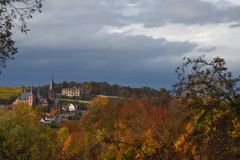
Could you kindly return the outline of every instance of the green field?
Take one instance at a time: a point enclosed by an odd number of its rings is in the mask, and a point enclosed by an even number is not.
[[[5,100],[7,100],[11,97],[16,97],[20,95],[22,91],[22,90],[21,88],[9,87],[0,87],[0,99]]]

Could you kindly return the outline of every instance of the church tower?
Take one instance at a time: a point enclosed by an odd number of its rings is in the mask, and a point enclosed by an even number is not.
[[[28,98],[28,102],[29,106],[33,106],[35,104],[34,100],[33,87],[32,85],[31,90]]]
[[[52,100],[56,99],[55,98],[55,84],[53,78],[53,76],[49,87],[48,98]]]

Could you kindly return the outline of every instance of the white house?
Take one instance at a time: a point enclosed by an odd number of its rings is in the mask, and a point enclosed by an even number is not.
[[[76,107],[72,104],[70,104],[68,108],[70,112],[76,111]]]

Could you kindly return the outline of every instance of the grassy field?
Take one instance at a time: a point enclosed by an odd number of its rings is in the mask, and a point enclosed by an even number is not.
[[[5,100],[9,99],[11,97],[16,97],[20,95],[22,91],[22,90],[21,88],[9,87],[0,87],[0,99]]]

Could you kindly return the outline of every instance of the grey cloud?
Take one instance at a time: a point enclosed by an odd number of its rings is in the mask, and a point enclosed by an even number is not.
[[[210,52],[216,51],[217,48],[213,46],[203,46],[205,47],[200,47],[196,50],[200,53],[204,53],[203,54]]]
[[[240,23],[238,23],[230,25],[231,28],[236,28],[240,27]]]
[[[222,8],[218,7],[212,3],[206,1],[196,0],[163,0],[159,1],[153,0],[147,1],[142,1],[141,6],[143,8],[143,12],[136,17],[138,22],[142,22],[147,26],[156,26],[163,25],[166,23],[174,23],[195,24],[219,23],[240,21],[240,6],[230,6]]]
[[[46,78],[52,74],[56,75],[56,79],[61,80],[92,80],[107,81],[115,83],[134,85],[133,84],[140,86],[149,85],[153,87],[159,87],[168,83],[169,81],[169,77],[172,77],[175,65],[168,60],[172,57],[181,57],[184,53],[189,52],[196,48],[197,44],[186,42],[169,42],[164,39],[153,39],[149,37],[141,36],[126,36],[119,34],[101,34],[101,37],[94,36],[86,37],[89,33],[83,32],[70,37],[69,39],[63,39],[63,41],[57,41],[54,46],[46,45],[52,42],[47,39],[50,33],[45,36],[44,35],[31,45],[28,44],[34,40],[34,36],[23,42],[19,42],[20,51],[17,56],[15,61],[9,66],[7,73],[2,73],[6,77],[10,77],[14,74],[18,75],[20,71],[23,78],[19,82],[26,84],[29,76],[35,82],[39,81],[44,82],[44,76]],[[87,38],[77,38],[78,37],[85,37]],[[75,40],[70,41],[71,38]],[[12,79],[10,82],[16,80]]]
[[[115,83],[125,84],[146,85],[157,87],[160,85],[169,85],[173,81],[175,62],[170,61],[173,57],[177,59],[181,57],[186,53],[196,49],[198,44],[187,42],[169,42],[163,38],[161,39],[154,39],[144,36],[126,36],[119,34],[111,34],[107,33],[102,30],[106,25],[115,26],[129,25],[135,23],[142,23],[147,26],[156,26],[163,25],[168,22],[177,23],[194,24],[217,23],[239,21],[240,14],[239,7],[235,6],[230,8],[220,9],[215,6],[211,3],[198,0],[123,0],[116,1],[110,0],[74,0],[70,3],[67,1],[52,0],[44,3],[43,13],[35,16],[30,26],[32,30],[27,36],[23,35],[16,35],[17,43],[19,50],[16,60],[9,62],[8,67],[3,73],[0,79],[1,84],[15,84],[20,85],[30,83],[30,81],[45,83],[52,74],[59,80],[103,80]],[[209,48],[209,52],[215,48]]]
[[[45,3],[43,13],[48,21],[47,23],[55,23],[59,25],[60,28],[63,23],[63,26],[69,26],[69,25],[82,27],[82,25],[87,26],[101,27],[105,25],[119,26],[126,25],[132,23],[142,23],[146,26],[159,26],[168,23],[200,24],[213,23],[236,22],[240,22],[240,6],[234,5],[227,5],[226,1],[226,7],[219,7],[211,2],[200,0],[120,0],[116,1],[110,0],[74,0],[70,3],[67,1],[49,1],[49,3]],[[53,15],[51,17],[52,21],[50,20],[49,15]]]
[[[141,36],[126,36],[119,34],[109,34],[111,35],[106,35],[99,38],[93,38],[89,40],[81,39],[74,39],[74,43],[67,40],[57,43],[58,47],[52,46],[47,46],[39,48],[37,42],[36,46],[29,46],[21,47],[21,53],[19,53],[19,57],[24,65],[27,60],[27,64],[35,65],[39,65],[38,68],[42,65],[57,65],[56,69],[60,66],[65,66],[82,69],[101,69],[108,70],[112,67],[123,70],[136,70],[143,69],[148,70],[147,66],[153,65],[152,61],[164,58],[168,58],[176,56],[180,56],[187,52],[191,51],[198,46],[197,44],[186,42],[169,42],[164,39],[157,39],[155,40],[149,37]],[[77,36],[81,36],[81,34]]]

